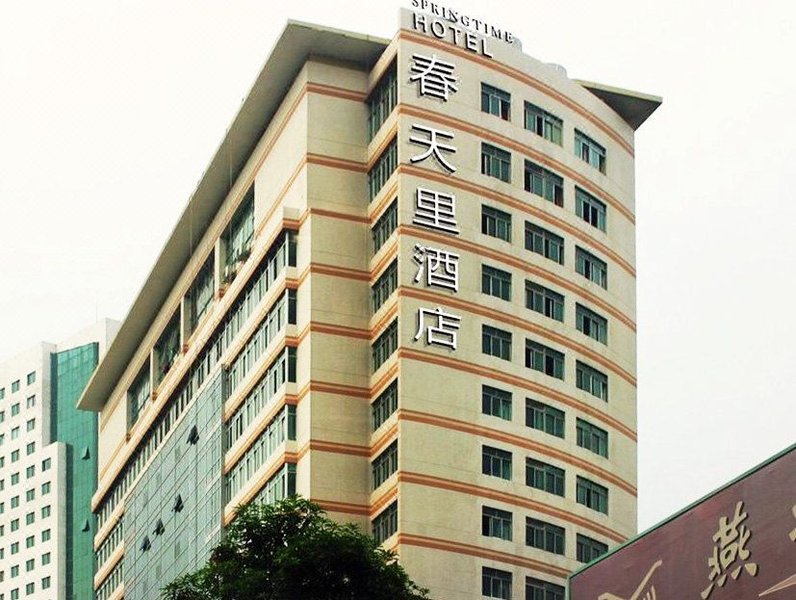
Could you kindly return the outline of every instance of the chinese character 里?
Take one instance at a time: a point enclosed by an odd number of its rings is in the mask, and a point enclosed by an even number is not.
[[[449,233],[459,234],[456,221],[455,208],[455,195],[437,192],[423,188],[417,188],[415,212],[412,223]]]
[[[416,244],[413,259],[418,266],[418,270],[413,282],[418,283],[423,280],[425,273],[425,282],[427,286],[435,286],[445,288],[457,292],[459,287],[458,268],[459,255],[447,251]]]
[[[457,331],[459,330],[461,322],[461,317],[444,312],[440,307],[433,309],[419,308],[417,317],[418,327],[414,340],[416,341],[420,339],[425,331],[426,335],[426,344],[444,346],[456,351],[457,344]],[[427,319],[432,320],[435,324],[426,326]]]
[[[421,162],[432,155],[445,169],[452,173],[456,171],[456,167],[451,164],[446,158],[443,152],[455,153],[457,148],[440,140],[451,140],[455,137],[453,133],[417,124],[413,124],[412,129],[428,135],[428,139],[422,137],[412,135],[409,140],[412,143],[427,147],[425,151],[410,158],[411,163]]]
[[[724,587],[728,572],[733,580],[737,579],[744,568],[750,576],[756,576],[758,568],[757,564],[748,560],[751,556],[751,551],[746,546],[751,537],[751,532],[744,523],[748,515],[743,509],[743,501],[736,503],[734,515],[731,521],[726,517],[720,517],[719,528],[712,538],[715,543],[712,555],[707,562],[711,570],[708,577],[711,583],[701,594],[702,600],[707,600],[715,586]]]
[[[422,97],[426,95],[438,98],[444,101],[448,101],[450,93],[459,91],[456,85],[457,78],[453,75],[455,65],[438,59],[435,54],[430,57],[419,54],[413,54],[413,62],[410,66],[411,73],[410,81],[419,83],[419,92]]]

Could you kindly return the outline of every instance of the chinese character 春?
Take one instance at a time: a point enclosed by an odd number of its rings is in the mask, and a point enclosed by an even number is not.
[[[447,251],[416,244],[413,259],[418,266],[418,270],[413,282],[418,283],[422,280],[425,272],[425,281],[427,286],[437,286],[458,292],[459,281],[458,274],[458,265],[459,255]]]
[[[415,212],[412,223],[459,235],[456,221],[455,208],[455,195],[443,193],[417,187]]]
[[[457,331],[459,330],[461,322],[461,317],[443,312],[442,308],[438,307],[434,309],[419,308],[417,317],[418,327],[414,340],[416,341],[421,338],[424,330],[426,334],[426,345],[438,345],[450,348],[456,351],[457,341]],[[435,321],[435,325],[426,326],[426,318],[429,317]]]
[[[450,93],[458,91],[456,84],[456,78],[453,74],[456,65],[438,59],[434,54],[430,57],[419,54],[413,54],[413,62],[410,66],[411,73],[410,81],[419,82],[420,86],[419,92],[421,96],[427,95],[447,101]]]
[[[743,509],[743,501],[736,503],[734,515],[731,521],[726,517],[720,518],[718,531],[711,537],[715,543],[712,555],[707,562],[711,570],[708,577],[711,583],[700,595],[705,600],[709,597],[715,586],[721,587],[725,584],[728,572],[734,581],[741,573],[744,568],[750,576],[756,576],[758,568],[755,562],[746,562],[751,556],[751,551],[745,547],[751,536],[751,532],[743,523],[748,515]]]
[[[410,162],[414,163],[420,162],[433,155],[441,165],[451,173],[455,172],[456,168],[449,162],[442,153],[443,151],[452,153],[456,153],[456,148],[449,144],[443,143],[440,139],[452,140],[455,137],[453,133],[437,129],[416,124],[412,124],[412,129],[428,134],[428,139],[416,136],[411,136],[409,142],[427,147],[424,152],[410,158]]]

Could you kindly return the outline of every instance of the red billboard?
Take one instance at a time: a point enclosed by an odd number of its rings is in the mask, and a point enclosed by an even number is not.
[[[746,474],[648,531],[631,540],[614,552],[588,565],[569,578],[569,600],[781,600],[793,600],[796,596],[796,444]]]

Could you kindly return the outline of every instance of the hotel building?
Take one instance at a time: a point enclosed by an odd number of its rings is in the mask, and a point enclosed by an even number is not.
[[[487,598],[560,598],[567,573],[636,533],[636,391],[634,131],[661,103],[656,97],[568,78],[563,69],[529,58],[507,32],[475,33],[457,22],[403,9],[400,29],[392,41],[293,22],[287,25],[160,255],[113,343],[78,404],[99,413],[99,485],[91,504],[97,515],[95,588],[99,599],[151,599],[174,577],[201,565],[242,502],[275,500],[296,492],[321,504],[334,519],[354,521],[398,553],[410,576],[439,600]]]
[[[98,529],[89,504],[97,483],[97,415],[75,409],[77,400],[118,327],[118,323],[104,320],[57,345],[42,343],[0,364],[0,600],[40,599],[55,600],[81,600],[93,597],[92,575],[95,565],[93,541]]]

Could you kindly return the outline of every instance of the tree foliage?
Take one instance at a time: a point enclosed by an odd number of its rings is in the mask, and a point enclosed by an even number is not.
[[[178,578],[163,589],[161,600],[425,600],[428,592],[414,584],[397,561],[395,554],[380,547],[373,538],[363,533],[354,524],[339,524],[329,519],[318,505],[302,498],[290,498],[272,505],[252,504],[241,507],[227,531],[226,539],[214,548],[206,565],[197,571]]]

